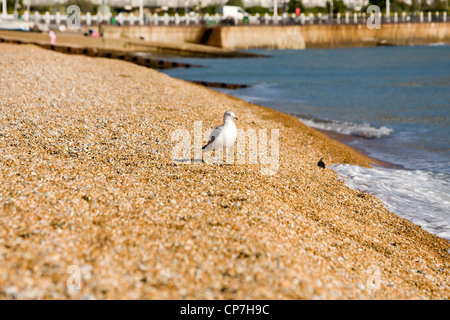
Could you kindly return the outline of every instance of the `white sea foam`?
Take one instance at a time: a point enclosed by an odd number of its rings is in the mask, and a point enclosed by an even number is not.
[[[348,121],[324,120],[320,120],[308,118],[298,117],[302,122],[311,127],[326,130],[332,131],[344,134],[352,135],[362,137],[367,139],[371,139],[384,137],[390,135],[394,129],[383,126],[379,128],[374,127],[367,123],[360,123],[360,124]]]
[[[447,43],[443,42],[437,42],[433,43],[429,43],[428,46],[433,46],[431,47],[438,46],[444,46],[448,45]]]
[[[375,196],[383,202],[390,211],[401,217],[406,219],[415,224],[420,226],[425,230],[438,236],[450,240],[450,176],[445,174],[439,174],[418,170],[391,169],[389,168],[367,168],[349,165],[334,165],[330,167],[337,173],[339,178],[344,180],[346,185],[351,188],[362,192],[366,192]]]

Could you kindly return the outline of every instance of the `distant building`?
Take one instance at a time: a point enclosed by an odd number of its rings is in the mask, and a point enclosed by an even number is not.
[[[28,3],[29,2],[31,6],[36,6],[43,5],[48,6],[58,4],[64,4],[68,2],[68,0],[27,0],[23,0],[22,3],[26,6]]]
[[[199,0],[143,0],[144,6],[157,7],[165,6],[172,7],[179,7],[184,8],[186,4],[190,7],[198,6]],[[274,4],[274,0],[243,0],[245,7],[260,6],[266,8],[272,8]],[[123,7],[129,5],[135,7],[139,7],[139,0],[107,0],[107,4],[114,7]],[[313,7],[318,6],[325,7],[328,0],[302,0],[304,7]],[[357,6],[367,5],[368,0],[344,0],[344,3],[350,8],[359,7]],[[215,5],[223,5],[229,0],[201,0],[202,6]],[[290,0],[276,0],[279,8],[284,7]],[[93,0],[94,3],[101,3],[101,0]]]
[[[229,0],[143,0],[144,7],[161,7],[165,6],[171,8],[185,8],[186,6],[191,8],[197,6],[201,2],[202,7],[210,5],[223,5]],[[122,8],[126,6],[138,8],[141,0],[105,0],[106,4],[111,7]],[[274,0],[243,0],[244,5],[247,7],[260,6],[266,8],[272,8],[274,4]],[[29,1],[31,5],[53,5],[56,3],[64,4],[65,3],[70,3],[70,0],[23,0],[25,4]],[[346,5],[349,9],[359,9],[369,4],[369,0],[343,0]],[[325,7],[328,0],[302,0],[303,5],[306,7]],[[290,0],[276,0],[279,8],[285,7]],[[101,5],[103,0],[91,0],[94,4]],[[403,0],[403,2],[409,5],[412,5],[412,0]],[[433,0],[425,0],[427,3]]]

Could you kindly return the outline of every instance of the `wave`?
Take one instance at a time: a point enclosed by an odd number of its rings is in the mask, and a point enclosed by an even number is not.
[[[305,124],[311,127],[324,130],[333,131],[338,133],[356,136],[361,137],[367,139],[372,139],[384,137],[388,136],[395,131],[391,128],[384,126],[377,128],[372,126],[368,123],[356,123],[348,121],[326,120],[315,119],[297,115],[297,118]]]
[[[434,43],[430,43],[426,45],[429,46],[433,46],[431,47],[440,46],[444,46],[448,45],[447,43],[443,42],[436,42]]]
[[[346,185],[351,188],[362,192],[366,192],[376,197],[382,201],[390,211],[405,219],[415,224],[420,226],[425,230],[440,237],[450,240],[450,175],[419,170],[411,170],[384,168],[366,168],[350,165],[332,165],[331,168],[337,173],[339,178],[344,180]]]

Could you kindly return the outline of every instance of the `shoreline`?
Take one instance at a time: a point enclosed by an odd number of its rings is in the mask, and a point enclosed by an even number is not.
[[[351,142],[364,138],[348,134],[344,134],[340,133],[330,130],[322,129],[309,126],[297,118],[295,114],[291,114],[283,112],[261,104],[248,102],[242,99],[227,93],[220,91],[215,91],[226,95],[232,98],[238,99],[246,102],[263,108],[267,108],[274,111],[282,113],[295,118],[301,123],[311,129],[315,131],[323,134],[332,140],[342,144],[350,148],[356,152],[360,154],[369,160],[369,164],[382,167],[396,169],[400,169],[404,168],[403,166],[370,156],[367,151],[361,148],[358,148],[349,144]],[[180,78],[175,78],[184,81],[186,81],[200,84],[201,81],[196,81],[184,80]]]
[[[450,299],[450,243],[386,210],[376,197],[347,188],[332,170],[317,168],[317,161],[323,154],[325,163],[345,163],[369,167],[372,159],[304,124],[293,116],[261,106],[124,61],[62,54],[27,45],[0,44],[1,93],[0,134],[0,223],[5,226],[0,232],[0,253],[4,261],[0,266],[0,297],[6,299],[326,299]],[[239,118],[238,129],[280,129],[279,167],[275,175],[262,175],[260,164],[236,164],[224,166],[201,164],[175,164],[171,156],[176,142],[171,137],[176,130],[184,127],[193,138],[194,121],[202,121],[202,129],[220,125],[224,110],[233,110]],[[81,290],[74,290],[67,286],[69,266],[76,266],[82,275]],[[377,286],[373,287],[373,270],[378,272]]]
[[[349,145],[349,143],[359,139],[365,139],[363,138],[351,135],[343,134],[329,130],[314,128],[312,128],[324,134],[330,138],[351,147],[358,152],[371,159],[371,164],[382,167],[396,169],[400,169],[404,168],[403,166],[385,161],[377,158],[375,158],[369,155],[368,152],[361,148],[359,148]]]

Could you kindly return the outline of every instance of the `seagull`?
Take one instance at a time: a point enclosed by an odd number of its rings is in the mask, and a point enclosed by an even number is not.
[[[217,149],[225,147],[225,148],[229,148],[233,146],[236,140],[237,136],[237,129],[234,120],[239,120],[232,111],[226,111],[223,116],[224,123],[220,126],[214,129],[211,133],[208,143],[201,148],[205,151],[209,151],[213,149]]]
[[[320,158],[318,163],[317,164],[319,167],[324,168],[325,168],[325,165],[323,161],[322,162],[323,158]]]

